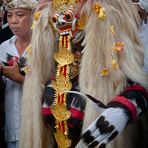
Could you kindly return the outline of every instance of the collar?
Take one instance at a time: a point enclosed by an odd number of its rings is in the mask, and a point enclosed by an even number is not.
[[[17,37],[15,35],[10,39],[9,40],[9,44],[15,44]]]

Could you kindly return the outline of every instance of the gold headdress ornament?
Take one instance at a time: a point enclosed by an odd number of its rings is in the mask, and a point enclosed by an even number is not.
[[[6,2],[4,4],[5,9],[7,10],[15,8],[19,8],[32,9],[34,8],[38,1],[39,0],[6,0]]]
[[[68,6],[68,8],[72,8],[76,7],[76,5],[80,3],[82,0],[54,0],[52,1],[53,5],[53,9],[56,11],[64,11]]]

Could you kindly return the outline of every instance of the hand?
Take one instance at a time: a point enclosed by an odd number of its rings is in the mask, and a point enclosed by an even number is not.
[[[82,136],[81,140],[80,141],[77,145],[76,148],[86,147],[90,147],[92,148],[97,146],[97,147],[101,148],[105,148],[106,144],[110,142],[113,139],[120,133],[122,132],[122,131],[125,127],[129,119],[128,118],[126,114],[122,108],[106,108],[102,113],[87,129]]]
[[[18,65],[15,58],[13,58],[13,66],[3,66],[3,75],[11,80],[19,83],[23,83],[24,81],[24,76],[21,75],[19,69]]]

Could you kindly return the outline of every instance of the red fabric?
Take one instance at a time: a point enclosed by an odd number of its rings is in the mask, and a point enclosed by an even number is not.
[[[145,88],[137,84],[136,85],[130,86],[126,88],[126,91],[132,91],[130,90],[137,91],[135,90],[142,91],[147,97],[148,95],[148,93]]]
[[[137,116],[137,110],[135,105],[128,99],[122,96],[118,96],[114,98],[113,101],[122,103],[124,105],[130,110],[132,117],[133,120],[135,120]]]
[[[19,58],[15,56],[13,56],[8,62],[9,67],[10,66],[13,66],[14,62],[12,61],[15,59],[17,63]]]
[[[50,108],[42,108],[42,114],[45,115],[52,115]]]
[[[84,112],[79,111],[79,110],[72,108],[70,110],[72,114],[72,117],[75,118],[82,120],[83,120],[84,116]]]

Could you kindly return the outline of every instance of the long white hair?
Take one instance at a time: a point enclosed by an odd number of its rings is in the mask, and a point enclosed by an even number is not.
[[[142,86],[147,87],[148,85],[148,79],[146,75],[143,71],[143,51],[141,43],[138,36],[137,26],[138,22],[138,15],[135,9],[131,4],[130,0],[94,0],[93,3],[98,2],[104,7],[107,15],[107,18],[103,21],[99,20],[96,13],[92,11],[92,7],[89,2],[85,4],[83,10],[88,12],[88,20],[85,22],[88,22],[85,29],[85,38],[83,43],[84,47],[82,61],[80,71],[80,76],[79,80],[80,84],[81,92],[89,94],[93,96],[101,101],[106,104],[110,101],[117,95],[124,90],[127,85],[127,78],[142,85]],[[20,138],[20,148],[41,148],[54,147],[54,138],[50,128],[49,131],[45,130],[43,123],[41,112],[41,101],[44,88],[44,85],[49,78],[51,72],[54,68],[53,57],[53,51],[57,48],[56,41],[56,36],[51,24],[49,23],[52,16],[52,12],[51,5],[49,7],[42,11],[42,15],[33,32],[32,43],[31,41],[32,50],[31,57],[30,55],[29,65],[31,69],[31,74],[27,74],[24,85],[22,107],[22,118]],[[83,127],[84,131],[92,122],[98,115],[92,107],[90,107],[91,103],[88,100],[86,107],[84,123]],[[124,49],[120,53],[116,53],[113,48],[117,41],[121,41],[125,44]],[[109,76],[100,77],[100,71],[106,66],[109,70]],[[113,56],[119,65],[119,69],[115,70],[111,67],[112,58]],[[114,35],[110,30],[111,25],[114,25],[116,34]],[[122,139],[119,143],[121,144],[123,141]]]
[[[45,148],[50,147],[50,148],[54,145],[53,138],[51,132],[46,129],[45,128],[45,124],[44,126],[43,121],[41,113],[41,103],[42,95],[44,90],[44,86],[46,82],[49,78],[54,67],[53,64],[53,51],[56,47],[56,43],[55,34],[51,24],[50,21],[52,18],[52,9],[50,4],[49,7],[43,10],[42,13],[41,17],[38,21],[33,30],[32,40],[31,45],[32,48],[31,53],[28,64],[30,69],[31,69],[31,73],[27,74],[25,79],[23,92],[22,107],[22,118],[21,122],[20,143],[20,148]]]
[[[85,38],[83,43],[85,47],[84,47],[81,66],[80,71],[80,81],[79,79],[80,84],[81,92],[92,95],[99,100],[106,104],[110,101],[117,95],[124,91],[124,90],[127,85],[127,78],[147,88],[148,86],[148,76],[144,73],[143,68],[143,57],[144,59],[143,51],[143,47],[140,40],[138,36],[138,28],[139,23],[138,22],[139,18],[137,12],[135,8],[132,4],[130,0],[125,0],[127,1],[121,0],[93,0],[94,5],[97,2],[103,6],[108,17],[104,20],[99,20],[97,15],[94,11],[90,10],[93,7],[87,2],[85,7],[87,12],[89,12],[89,19],[85,29]],[[87,128],[98,115],[95,110],[91,108],[92,104],[90,101],[87,101],[83,130]],[[118,53],[114,51],[114,46],[118,42],[122,42],[125,44],[123,50]],[[100,76],[100,71],[104,68],[109,68],[109,75],[105,76]],[[119,65],[119,69],[113,69],[111,64],[113,57]],[[129,144],[127,148],[131,148],[131,142],[129,142],[132,137],[128,136],[131,133],[126,133],[126,140],[128,139]],[[122,137],[120,141],[118,138],[118,143],[122,144],[116,146],[121,148],[124,144],[122,143],[128,141],[123,141]],[[112,33],[110,29],[113,24],[115,30],[115,34]],[[115,148],[115,142],[112,146]]]

